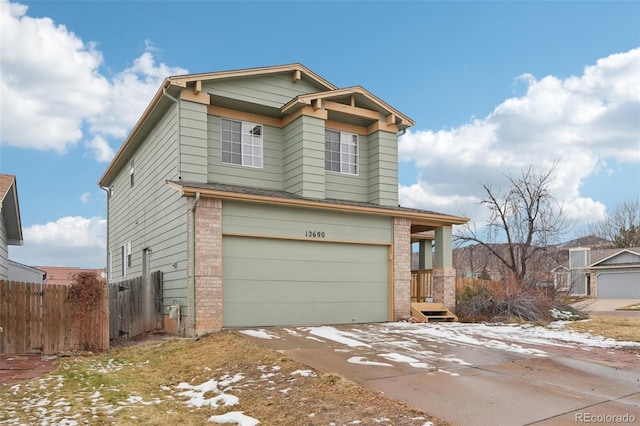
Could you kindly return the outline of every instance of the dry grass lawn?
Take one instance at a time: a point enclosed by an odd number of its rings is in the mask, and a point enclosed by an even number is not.
[[[311,371],[308,367],[229,332],[224,332],[195,341],[173,339],[151,340],[127,347],[115,348],[102,355],[62,358],[57,369],[47,376],[11,386],[0,387],[0,424],[19,424],[164,425],[168,424],[206,425],[209,417],[231,411],[241,411],[265,425],[341,425],[348,424],[423,425],[429,421],[436,425],[449,424],[405,405],[385,398],[380,394],[348,381],[337,375]],[[200,401],[218,396],[221,392],[239,399],[238,405],[203,406],[188,406],[189,397],[179,394],[186,390],[177,388],[178,384],[200,385],[213,379],[219,382],[219,391],[201,392]]]
[[[625,341],[640,342],[640,317],[597,316],[593,316],[591,320],[574,322],[568,325],[572,330],[606,337],[621,341]]]
[[[447,423],[346,380],[337,374],[314,371],[290,358],[229,332],[222,332],[196,341],[181,339],[165,339],[160,337],[125,347],[113,348],[105,354],[61,358],[56,370],[42,377],[10,386],[0,386],[0,424],[17,425],[45,424],[70,425],[163,425],[167,424],[194,425],[213,424],[208,421],[210,416],[238,410],[266,425],[343,425],[349,424],[386,425],[443,425]],[[571,323],[566,326],[576,331],[627,341],[640,342],[640,318],[626,317],[595,317],[590,320]],[[217,387],[196,388],[212,380],[216,381]],[[231,401],[237,397],[237,405],[225,405],[223,401]]]

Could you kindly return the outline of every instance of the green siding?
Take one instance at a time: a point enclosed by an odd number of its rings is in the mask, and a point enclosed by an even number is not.
[[[207,178],[209,182],[249,186],[277,190],[283,190],[282,129],[274,127],[263,125],[263,169],[224,163],[221,160],[221,117],[210,115],[208,119],[208,145],[207,153],[208,173]]]
[[[369,202],[369,155],[370,149],[368,137],[363,135],[358,135],[358,167],[359,171],[357,175],[351,175],[328,171],[325,171],[326,175],[326,198],[330,198],[360,202]]]
[[[223,237],[223,309],[224,325],[228,327],[251,326],[333,324],[363,322],[382,322],[387,320],[388,310],[388,247],[315,242],[276,240],[235,237]]]
[[[306,231],[324,232],[324,240],[385,244],[391,244],[393,240],[392,229],[392,218],[383,216],[326,211],[309,208],[295,208],[263,204],[254,204],[246,202],[223,200],[222,229],[223,233],[227,233],[287,238],[306,238]],[[312,236],[309,240],[315,240]]]
[[[319,86],[314,85],[305,80],[292,81],[292,74],[278,74],[255,76],[240,77],[208,82],[203,82],[202,91],[209,93],[214,97],[216,96],[243,101],[279,109],[285,104],[297,96],[304,94],[317,92],[321,90]]]
[[[302,116],[287,125],[283,132],[284,141],[283,146],[283,190],[306,197],[325,199],[325,181],[324,158],[325,154],[324,131],[324,121],[315,117]]]
[[[392,133],[380,131],[369,135],[369,189],[368,194],[370,202],[382,205],[394,206],[398,206],[398,167],[397,136]]]
[[[110,281],[115,282],[142,275],[142,249],[151,248],[150,271],[160,270],[164,272],[164,305],[170,305],[174,299],[179,299],[186,306],[187,248],[187,218],[186,199],[180,196],[178,191],[166,185],[165,181],[178,179],[177,161],[177,133],[176,129],[177,115],[175,107],[162,117],[155,128],[150,132],[133,157],[135,162],[135,185],[131,187],[130,182],[129,167],[124,167],[113,181],[113,193],[109,201],[109,250],[112,254],[112,267]],[[122,276],[122,263],[121,246],[130,240],[132,244],[132,266],[128,267],[126,278]]]
[[[186,181],[207,182],[207,106],[202,104],[182,100],[179,101],[180,109],[180,134],[181,150],[180,154],[181,168],[180,173],[182,179]]]

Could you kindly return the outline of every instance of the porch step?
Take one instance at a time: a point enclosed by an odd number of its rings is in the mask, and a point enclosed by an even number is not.
[[[458,322],[458,317],[446,308],[443,303],[413,302],[415,303],[411,303],[411,315],[420,322],[426,323],[431,322]]]

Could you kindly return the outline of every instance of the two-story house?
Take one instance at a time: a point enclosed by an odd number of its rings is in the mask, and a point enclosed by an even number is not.
[[[433,272],[434,298],[453,308],[455,272],[451,261],[451,225],[467,222],[465,218],[398,206],[398,135],[414,123],[411,119],[361,87],[338,88],[300,64],[167,77],[98,183],[108,193],[108,276],[111,283],[160,269],[164,274],[164,306],[180,305],[183,333],[194,336],[228,327],[383,322],[408,317],[410,310],[411,244],[424,237],[422,258],[431,263],[432,240],[435,245]],[[165,320],[166,329],[176,329],[171,320]]]

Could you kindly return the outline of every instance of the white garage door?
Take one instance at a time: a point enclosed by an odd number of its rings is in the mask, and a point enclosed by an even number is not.
[[[600,272],[597,276],[597,286],[598,298],[614,298],[631,299],[640,298],[640,271],[634,272]]]
[[[223,239],[223,315],[225,327],[336,324],[362,322],[382,322],[388,320],[389,292],[388,264],[389,260],[388,246],[382,245],[352,244],[226,236]]]

